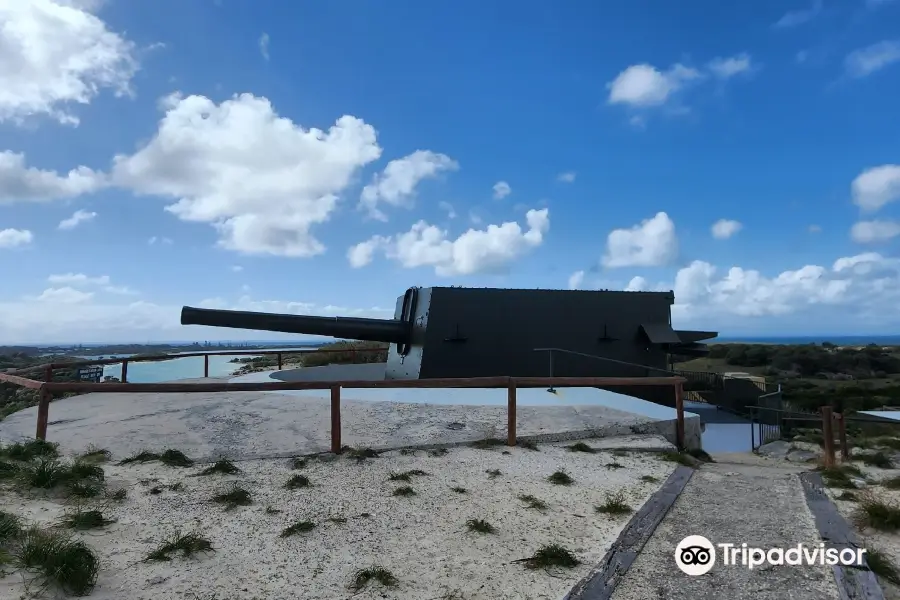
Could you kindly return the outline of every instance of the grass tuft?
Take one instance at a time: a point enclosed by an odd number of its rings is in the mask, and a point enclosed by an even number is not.
[[[226,458],[221,458],[213,464],[203,470],[198,474],[201,476],[207,476],[215,474],[222,474],[233,475],[241,472],[239,468]]]
[[[162,543],[154,550],[147,555],[144,561],[171,561],[173,554],[180,552],[182,556],[186,558],[198,553],[207,553],[215,551],[210,541],[199,535],[191,533],[185,534],[177,532]]]
[[[694,460],[690,455],[672,450],[660,452],[660,458],[665,461],[674,462],[684,466],[694,466]]]
[[[596,450],[587,444],[582,442],[578,442],[567,447],[567,450],[571,452],[596,453]]]
[[[626,503],[623,492],[616,492],[618,493],[607,494],[603,504],[595,507],[595,512],[603,514],[614,515],[623,515],[633,512],[631,507]]]
[[[648,483],[655,483],[659,481],[656,477],[649,475],[644,475],[639,479],[643,482]]]
[[[837,501],[838,500],[853,502],[857,502],[857,497],[855,493],[850,491],[845,491],[836,497]]]
[[[266,506],[265,511],[266,514],[274,515],[275,514],[280,514],[284,511],[282,511],[271,506]]]
[[[135,463],[160,462],[168,466],[179,467],[188,467],[193,466],[194,462],[179,450],[173,449],[167,449],[161,454],[148,451],[140,451],[133,455],[124,459],[117,464],[124,465]]]
[[[135,463],[143,463],[152,462],[160,460],[160,454],[148,451],[140,451],[118,462],[118,465],[125,465]]]
[[[394,490],[392,493],[393,496],[402,496],[406,497],[416,495],[416,493],[411,486],[403,486]]]
[[[66,515],[60,523],[65,527],[73,529],[82,530],[101,528],[115,522],[115,520],[107,519],[100,510],[91,510],[83,511],[79,510]]]
[[[106,462],[110,460],[112,456],[111,452],[108,450],[89,446],[84,453],[81,454],[79,458],[84,461],[93,462]]]
[[[20,465],[10,462],[0,460],[0,480],[7,480],[16,478],[20,474],[21,470]]]
[[[890,469],[894,466],[890,457],[881,451],[870,454],[866,454],[859,457],[860,461],[869,466],[885,469]]]
[[[296,474],[289,478],[289,480],[285,483],[284,487],[287,489],[297,489],[307,487],[309,487],[311,484],[310,480],[304,475]]]
[[[32,527],[20,533],[18,542],[13,554],[16,562],[25,570],[36,574],[44,579],[45,584],[56,586],[67,594],[82,596],[89,594],[95,586],[99,570],[99,560],[96,554],[82,541],[73,538],[61,531],[45,530]]]
[[[887,554],[879,548],[868,547],[865,554],[866,562],[870,570],[878,576],[896,585],[900,585],[900,573]]]
[[[252,504],[252,498],[251,494],[248,490],[244,489],[237,485],[235,485],[226,491],[221,492],[212,498],[213,502],[225,505],[225,511],[231,510],[239,506],[246,506]]]
[[[182,452],[174,449],[166,449],[160,456],[160,462],[168,466],[179,467],[188,467],[193,466],[194,462]]]
[[[888,489],[896,490],[900,489],[900,476],[894,476],[896,477],[889,478],[881,481],[880,484],[884,487]]]
[[[109,494],[110,499],[118,501],[122,501],[126,499],[127,495],[127,490],[124,488],[120,488]]]
[[[699,461],[708,463],[715,462],[711,456],[707,452],[702,449],[687,449],[686,453]]]
[[[573,568],[581,564],[577,558],[572,552],[561,546],[556,544],[543,546],[530,557],[522,560],[527,568],[531,569],[548,568],[554,567]]]
[[[858,503],[854,516],[859,525],[882,531],[897,531],[900,527],[900,505],[887,499],[880,498],[867,490],[857,495]]]
[[[496,533],[496,528],[485,520],[479,519],[469,519],[466,523],[468,530],[474,532],[485,534],[492,534]]]
[[[533,451],[540,451],[537,443],[531,440],[517,440],[517,446]]]
[[[349,458],[353,458],[358,461],[362,461],[366,459],[375,458],[379,457],[379,452],[371,448],[366,447],[360,448],[345,446],[342,449]]]
[[[393,587],[397,585],[398,579],[386,568],[379,566],[373,566],[356,572],[349,588],[354,591],[361,591],[371,581],[376,581],[386,587]]]
[[[471,443],[470,447],[478,449],[489,449],[505,445],[506,443],[504,440],[496,438],[488,438],[486,439],[478,440]]]
[[[608,469],[613,470],[617,469],[626,468],[622,464],[615,461],[608,463],[604,466]]]
[[[539,510],[543,510],[547,508],[547,504],[543,501],[532,495],[521,495],[517,498],[526,504],[528,508]]]
[[[453,487],[451,487],[451,491],[452,491],[459,494],[467,494],[468,490],[465,488],[457,486]]]
[[[847,466],[835,467],[823,468],[819,471],[826,486],[834,488],[845,489],[857,489],[856,484],[851,480],[850,475],[854,471]],[[858,469],[855,470],[858,474]]]
[[[493,479],[498,477],[503,474],[502,473],[499,469],[489,469],[485,471],[488,474],[489,478]]]
[[[38,439],[34,439],[23,443],[17,442],[0,449],[0,454],[12,460],[23,461],[29,461],[38,458],[56,458],[60,456],[57,444]]]
[[[560,470],[555,472],[546,479],[551,483],[558,485],[572,485],[575,480],[564,471]]]
[[[298,457],[294,457],[296,458],[291,459],[290,468],[294,470],[299,470],[305,468],[307,465],[308,460]]]
[[[0,548],[2,548],[20,535],[21,531],[20,521],[16,515],[4,511],[0,511]]]
[[[407,482],[411,481],[411,474],[404,472],[402,473],[390,473],[388,480],[391,481],[403,481]]]
[[[347,522],[347,518],[341,517],[327,517],[326,521],[339,524],[342,524]]]
[[[284,538],[292,536],[299,533],[303,533],[311,531],[315,526],[315,524],[309,521],[299,521],[286,528],[281,532],[280,537]]]
[[[448,454],[449,450],[445,448],[439,448],[435,449],[428,450],[428,454],[433,457],[439,457],[444,456]]]

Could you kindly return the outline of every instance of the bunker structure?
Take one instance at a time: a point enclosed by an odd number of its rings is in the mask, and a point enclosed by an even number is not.
[[[462,378],[496,376],[531,377],[643,377],[668,375],[670,356],[703,356],[708,352],[703,340],[715,338],[716,332],[676,330],[671,325],[672,292],[579,291],[447,287],[410,288],[397,300],[394,319],[289,315],[183,307],[180,323],[323,336],[390,343],[384,379]],[[611,390],[670,406],[674,405],[671,389],[649,386],[630,386]],[[704,377],[692,378],[690,373],[678,372],[689,377],[685,390],[704,388]]]

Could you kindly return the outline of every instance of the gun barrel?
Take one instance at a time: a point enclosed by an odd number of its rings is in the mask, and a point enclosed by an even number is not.
[[[212,309],[206,309],[183,306],[181,314],[181,325],[198,325],[303,334],[329,336],[338,338],[402,344],[408,342],[410,335],[410,324],[397,320],[345,317],[332,317],[280,314]]]

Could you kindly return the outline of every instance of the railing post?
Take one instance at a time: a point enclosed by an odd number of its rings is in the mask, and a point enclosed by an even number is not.
[[[847,438],[846,433],[846,421],[843,413],[839,413],[835,416],[838,420],[838,434],[841,456],[841,463],[848,462],[850,458]]]
[[[46,440],[49,412],[49,406],[52,399],[52,393],[47,390],[41,390],[39,393],[39,399],[37,419],[35,439]]]
[[[675,382],[676,425],[676,445],[679,451],[685,450],[685,428],[684,413],[683,390],[683,382]]]
[[[282,363],[283,365],[282,358],[282,353],[278,351],[277,356],[277,360],[278,370],[282,370]]]
[[[122,363],[121,378],[121,382],[123,383],[127,383],[127,376],[128,360],[124,359]]]
[[[835,463],[834,448],[833,415],[832,406],[821,406],[822,420],[822,427],[824,442],[824,463],[826,468],[834,467]]]
[[[209,355],[205,353],[204,358],[204,378],[208,378],[209,376]]]
[[[341,454],[341,423],[340,404],[341,388],[339,385],[331,386],[331,450],[333,454]]]
[[[53,367],[52,363],[46,366],[44,380],[47,382],[52,382],[53,378]]]
[[[510,377],[507,389],[508,395],[508,427],[507,446],[515,446],[517,438],[516,426],[517,422],[516,409],[516,380]]]

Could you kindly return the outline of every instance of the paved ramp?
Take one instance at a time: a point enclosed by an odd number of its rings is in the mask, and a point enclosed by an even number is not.
[[[688,576],[675,565],[675,550],[681,540],[690,535],[702,535],[714,544],[730,543],[768,549],[796,547],[798,542],[815,549],[825,539],[830,547],[846,547],[853,536],[827,499],[805,473],[801,479],[802,467],[764,461],[749,455],[722,455],[717,463],[704,465],[692,474],[685,468],[680,469],[681,481],[674,475],[660,493],[632,521],[592,578],[573,591],[568,600],[837,600],[850,599],[881,600],[883,596],[871,573],[865,570],[818,565],[765,565],[751,570],[744,566],[722,565],[722,553],[717,549],[715,566],[705,575]],[[670,494],[666,505],[666,488],[672,481],[681,493]]]

